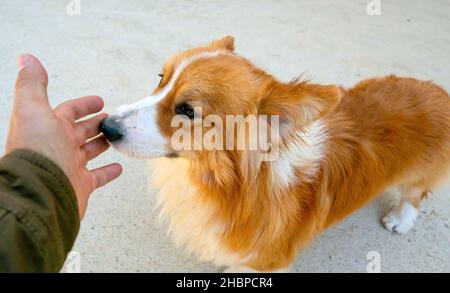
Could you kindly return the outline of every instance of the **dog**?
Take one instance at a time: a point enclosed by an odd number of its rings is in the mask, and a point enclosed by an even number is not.
[[[450,170],[450,97],[443,89],[431,82],[393,76],[379,77],[362,81],[350,89],[332,85],[321,85],[299,79],[286,83],[281,82],[234,52],[234,39],[230,35],[206,45],[186,51],[169,58],[163,68],[160,82],[152,95],[136,103],[120,107],[101,124],[102,131],[114,148],[130,156],[138,158],[154,158],[152,181],[159,190],[158,202],[162,215],[168,219],[170,231],[175,243],[198,255],[202,259],[227,268],[228,272],[274,272],[287,270],[300,249],[305,246],[318,234],[374,199],[381,192],[390,187],[400,187],[401,201],[382,220],[387,229],[395,233],[405,233],[413,227],[421,201],[435,188],[447,178]],[[230,148],[206,149],[202,148],[178,149],[173,148],[173,137],[178,130],[171,121],[178,116],[182,121],[191,122],[212,114],[223,120],[229,115],[262,115],[278,117],[279,137],[269,139],[269,146],[278,151],[278,156],[271,160],[262,160],[260,148],[251,150]],[[185,134],[193,134],[194,125],[181,127]],[[201,130],[211,129],[201,124]],[[207,134],[203,132],[199,139],[205,138]],[[223,143],[236,136],[230,135]],[[234,128],[243,127],[238,122]]]

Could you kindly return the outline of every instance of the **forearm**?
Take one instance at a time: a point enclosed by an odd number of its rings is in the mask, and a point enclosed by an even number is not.
[[[79,229],[79,215],[75,193],[69,181],[61,169],[55,164],[37,153],[27,150],[17,150],[0,159],[0,272],[56,272],[60,270],[68,253],[72,247]]]

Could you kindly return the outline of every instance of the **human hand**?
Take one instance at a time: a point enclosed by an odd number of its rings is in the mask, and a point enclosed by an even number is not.
[[[23,148],[33,150],[47,157],[57,164],[64,172],[70,181],[76,193],[81,220],[86,210],[89,196],[96,189],[108,183],[118,177],[122,171],[121,165],[114,163],[91,171],[86,168],[87,163],[108,149],[109,145],[103,136],[99,134],[99,122],[108,116],[103,113],[83,121],[76,121],[87,115],[99,112],[103,107],[103,100],[97,96],[89,96],[67,101],[52,109],[48,103],[47,94],[48,77],[44,68],[37,58],[31,55],[21,55],[19,59],[19,74],[16,82],[14,102],[6,148],[6,153]]]

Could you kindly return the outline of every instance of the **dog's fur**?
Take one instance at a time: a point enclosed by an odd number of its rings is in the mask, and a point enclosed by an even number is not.
[[[235,53],[233,37],[225,37],[206,46],[193,49],[174,56],[164,65],[162,81],[155,91],[156,123],[161,135],[169,141],[174,130],[170,125],[176,103],[186,102],[203,107],[204,115],[251,114],[280,115],[282,131],[280,156],[277,160],[265,162],[255,159],[254,153],[236,150],[196,151],[182,151],[175,153],[179,158],[162,158],[154,161],[154,183],[159,189],[159,202],[162,212],[170,221],[170,230],[177,243],[198,254],[202,259],[230,267],[232,271],[274,271],[287,268],[300,248],[308,244],[314,236],[363,206],[389,187],[399,185],[403,201],[383,220],[388,230],[403,233],[412,227],[421,200],[442,181],[447,178],[450,164],[450,97],[442,88],[430,82],[392,76],[364,80],[349,90],[330,85],[325,86],[298,80],[284,84]],[[118,144],[127,145],[133,145],[132,139]],[[122,109],[116,116],[124,114]]]

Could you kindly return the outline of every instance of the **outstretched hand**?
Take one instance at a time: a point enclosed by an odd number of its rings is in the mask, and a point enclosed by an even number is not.
[[[90,114],[98,113],[103,107],[103,100],[97,96],[87,96],[65,102],[53,109],[49,105],[47,97],[47,87],[48,77],[44,68],[37,58],[31,55],[21,55],[19,59],[19,74],[16,82],[14,102],[6,148],[6,153],[23,148],[33,150],[47,157],[59,165],[69,179],[76,193],[81,218],[83,217],[87,207],[88,198],[93,191],[118,177],[122,171],[121,165],[115,163],[92,170],[88,170],[86,166],[88,162],[107,150],[109,146],[104,137],[100,135],[99,122],[108,116],[103,113],[83,121],[77,121]]]

